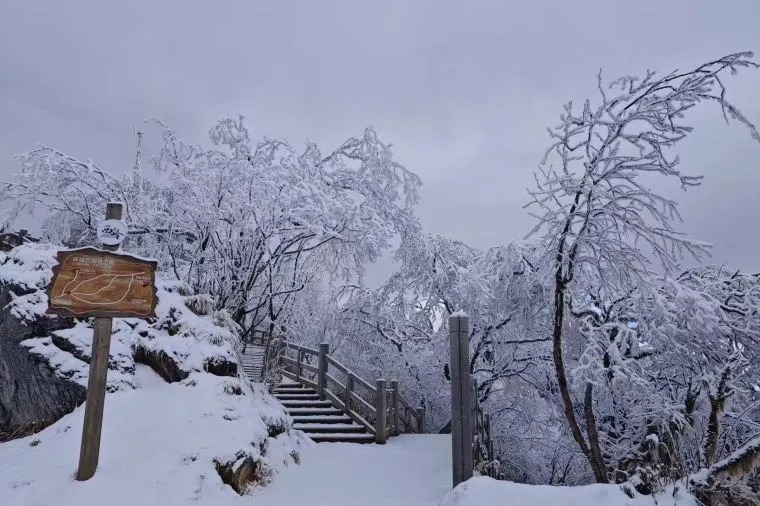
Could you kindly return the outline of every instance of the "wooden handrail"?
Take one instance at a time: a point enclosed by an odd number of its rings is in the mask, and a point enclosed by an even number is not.
[[[376,442],[382,444],[390,437],[409,432],[422,433],[425,428],[425,407],[412,408],[407,400],[401,396],[398,381],[387,382],[381,379],[377,380],[375,385],[355,374],[344,364],[337,360],[329,354],[328,346],[324,343],[317,349],[283,340],[279,344],[285,353],[291,349],[296,357],[288,356],[283,353],[280,357],[283,375],[291,379],[315,388],[322,400],[327,399],[341,409],[357,423],[364,426],[371,433],[375,434]],[[336,371],[345,376],[345,381],[341,382],[331,371]],[[317,358],[317,364],[312,364],[310,358]]]
[[[349,370],[339,362],[331,357],[332,356],[327,355],[327,360],[329,364],[337,369],[341,372],[345,374],[348,374]]]
[[[364,387],[369,391],[374,393],[378,392],[376,386],[371,385],[369,382],[358,376],[355,376],[355,381]]]
[[[285,346],[288,348],[293,349],[297,351],[302,351],[314,355],[319,355],[319,350],[296,344],[288,341],[284,341]]]

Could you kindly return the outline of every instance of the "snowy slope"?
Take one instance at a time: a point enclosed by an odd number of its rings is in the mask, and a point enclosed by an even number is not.
[[[159,302],[154,320],[116,319],[111,343],[100,464],[95,477],[85,484],[73,481],[78,461],[84,406],[80,406],[40,433],[0,445],[0,505],[67,504],[132,504],[133,497],[141,497],[140,504],[171,504],[184,498],[208,495],[210,503],[236,492],[221,480],[220,472],[242,489],[248,482],[267,484],[283,468],[297,463],[301,447],[313,444],[299,431],[294,431],[286,411],[262,385],[252,384],[241,373],[238,336],[225,314],[186,295],[188,289],[173,282],[158,281]],[[47,300],[45,290],[55,259],[55,249],[44,244],[19,247],[0,259],[0,283],[10,284],[19,291],[5,309],[28,325],[43,321]],[[92,330],[90,321],[80,320],[71,328],[43,333],[20,342],[20,346],[50,365],[54,375],[86,387],[91,350]],[[230,479],[229,474],[244,470],[249,479]]]
[[[241,497],[222,481],[214,466],[214,461],[235,461],[238,455],[254,442],[249,451],[256,457],[265,449],[263,474],[277,473],[290,466],[296,466],[290,454],[312,444],[301,433],[293,431],[269,437],[263,418],[278,418],[282,409],[266,394],[253,388],[240,395],[225,393],[234,380],[201,373],[194,374],[183,382],[168,384],[148,367],[137,365],[136,379],[140,389],[107,395],[100,460],[96,475],[86,483],[73,480],[78,460],[83,414],[82,407],[40,433],[23,439],[0,444],[0,462],[4,471],[0,474],[0,504],[24,506],[77,506],[100,505],[116,506],[192,504],[240,504]]]

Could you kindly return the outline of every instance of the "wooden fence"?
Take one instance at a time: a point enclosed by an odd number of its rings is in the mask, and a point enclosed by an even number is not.
[[[262,346],[266,346],[269,341],[269,332],[257,329],[252,329],[246,336],[242,338],[244,345],[244,347],[248,345]]]
[[[403,433],[425,433],[425,407],[412,407],[400,394],[398,381],[394,380],[388,382],[384,379],[377,379],[373,384],[355,374],[347,367],[329,354],[329,345],[323,342],[318,349],[311,348],[287,341],[281,341],[275,346],[279,348],[280,372],[287,378],[315,389],[321,400],[328,400],[359,424],[364,426],[375,438],[376,443],[384,444],[388,438]]]

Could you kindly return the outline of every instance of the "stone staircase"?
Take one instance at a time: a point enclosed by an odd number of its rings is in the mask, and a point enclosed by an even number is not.
[[[340,409],[335,407],[329,400],[320,400],[317,392],[313,389],[291,381],[283,381],[273,391],[275,397],[283,404],[294,423],[293,428],[305,432],[314,442],[337,442],[370,443],[375,442],[375,436],[369,433],[364,426],[356,423]]]

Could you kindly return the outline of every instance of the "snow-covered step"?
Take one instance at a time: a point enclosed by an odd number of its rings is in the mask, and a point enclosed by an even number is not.
[[[251,379],[258,382],[262,377],[265,366],[265,347],[254,345],[247,345],[242,357],[242,372]]]
[[[301,415],[299,416],[312,415],[339,415],[344,414],[342,410],[332,407],[299,407],[297,408],[289,408],[288,413],[291,417]]]
[[[303,394],[307,393],[310,394],[314,394],[318,393],[314,390],[309,388],[301,388],[289,387],[287,388],[276,388],[272,391],[275,395],[282,394]]]
[[[352,422],[352,420],[348,415],[342,414],[340,415],[313,415],[297,416],[291,415],[294,424],[347,424]]]
[[[298,400],[319,400],[319,395],[316,393],[310,394],[312,393],[288,393],[284,394],[275,394],[276,398],[281,401]]]
[[[373,443],[375,440],[375,436],[368,433],[314,433],[308,435],[314,442],[341,442],[364,443]]]
[[[280,400],[281,404],[287,408],[295,408],[320,407],[332,407],[332,403],[328,400],[310,399],[292,399],[288,400]]]
[[[319,396],[315,390],[293,382],[283,382],[274,389],[274,395],[287,411],[293,421],[293,428],[302,431],[315,442],[371,443],[375,441],[375,436],[368,432],[364,426],[356,423],[340,409],[336,408],[329,400],[320,400]]]
[[[310,434],[313,433],[350,433],[365,432],[365,427],[354,423],[342,423],[338,424],[330,423],[299,423],[293,425],[293,428]]]
[[[306,387],[302,385],[277,385],[274,389],[275,392],[289,392],[295,390],[297,391],[308,390],[312,392],[317,392],[312,388]]]

